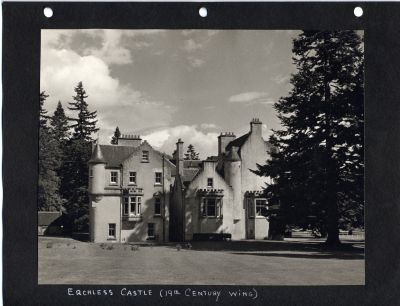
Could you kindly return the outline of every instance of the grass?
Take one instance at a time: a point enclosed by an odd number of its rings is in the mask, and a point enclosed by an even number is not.
[[[272,241],[195,242],[188,244],[176,244],[140,246],[124,244],[97,244],[77,241],[67,238],[54,238],[40,237],[38,246],[39,260],[39,284],[186,284],[232,285],[364,285],[364,243],[360,241],[346,241],[340,250],[325,250],[321,245],[322,240],[292,238],[282,242]],[[52,243],[52,248],[47,248],[48,243]]]

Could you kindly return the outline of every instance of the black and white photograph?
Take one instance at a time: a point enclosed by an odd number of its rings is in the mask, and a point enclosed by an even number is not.
[[[202,285],[291,286],[365,285],[364,161],[364,30],[322,30],[112,29],[41,29],[40,90],[37,95],[40,106],[37,228],[38,234],[38,285]],[[127,289],[124,294],[134,294]]]

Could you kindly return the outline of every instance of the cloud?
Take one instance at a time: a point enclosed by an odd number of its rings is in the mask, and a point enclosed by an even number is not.
[[[269,94],[265,92],[245,92],[229,97],[228,101],[231,103],[242,103],[247,105],[252,104],[259,103],[264,104],[268,104],[272,101],[270,98]]]
[[[67,102],[71,101],[74,94],[73,90],[79,81],[82,81],[88,97],[89,110],[98,110],[98,125],[101,129],[100,136],[103,141],[108,142],[108,138],[113,132],[117,125],[125,132],[134,132],[140,129],[157,127],[170,124],[175,108],[153,98],[146,93],[130,86],[122,84],[119,80],[111,75],[110,63],[106,59],[104,54],[92,54],[82,55],[73,50],[68,48],[67,42],[72,35],[68,31],[62,44],[56,42],[61,36],[53,31],[42,31],[41,82],[40,86],[41,90],[45,90],[50,96],[46,102],[45,107],[50,113],[54,111],[57,101],[61,101],[68,114],[71,115],[67,108]]]
[[[203,59],[191,56],[189,56],[187,57],[188,63],[189,63],[191,67],[196,68],[197,68],[203,65],[204,63],[205,65],[205,60],[203,60]]]
[[[284,83],[287,83],[289,81],[290,77],[289,75],[285,75],[280,74],[276,75],[277,76],[271,78],[271,80],[280,85]]]
[[[193,39],[189,39],[184,41],[183,49],[188,52],[194,51],[199,49],[203,48],[203,44],[199,43],[196,43]]]
[[[194,125],[181,125],[173,127],[162,128],[142,136],[142,138],[146,140],[157,149],[171,155],[176,147],[176,143],[179,138],[184,142],[185,149],[190,143],[194,146],[196,151],[200,154],[200,158],[204,159],[209,156],[217,154],[218,133],[201,131],[202,126]]]
[[[205,59],[199,55],[199,52],[205,49],[209,44],[215,35],[216,35],[221,31],[215,30],[184,30],[180,33],[186,38],[183,42],[182,50],[187,54],[186,58],[189,64],[193,68],[198,68],[202,66],[202,65],[206,63]]]

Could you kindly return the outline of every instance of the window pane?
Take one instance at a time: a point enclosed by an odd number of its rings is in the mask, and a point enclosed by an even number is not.
[[[129,198],[125,197],[124,199],[124,203],[123,210],[124,215],[127,215],[129,212]]]
[[[156,198],[155,201],[155,205],[154,212],[156,215],[160,215],[161,213],[161,202],[160,198]]]
[[[129,181],[131,183],[136,183],[136,172],[130,172]]]
[[[208,199],[207,204],[207,216],[214,217],[216,216],[216,203],[215,199]]]
[[[130,205],[131,203],[131,213],[136,214],[136,197],[132,197],[130,198],[131,202]]]
[[[207,187],[213,187],[213,178],[208,178],[207,181]]]
[[[114,171],[111,172],[111,177],[110,181],[113,183],[117,183],[117,179],[118,173]]]
[[[115,229],[116,225],[114,224],[109,224],[109,237],[115,237]]]
[[[159,184],[161,184],[162,180],[162,174],[160,172],[156,172],[155,175],[155,182]]]
[[[155,224],[153,223],[148,223],[148,237],[154,237],[155,233]]]
[[[257,199],[256,202],[256,215],[259,216],[265,216],[266,214],[267,209],[266,200],[264,199]]]

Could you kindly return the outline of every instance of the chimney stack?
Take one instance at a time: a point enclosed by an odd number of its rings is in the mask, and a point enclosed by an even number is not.
[[[122,134],[118,139],[118,146],[129,146],[136,147],[140,146],[142,140],[139,135],[128,135]]]
[[[262,135],[262,122],[257,118],[253,118],[251,122],[250,123],[250,128],[251,134],[256,135],[261,137]]]
[[[228,144],[236,138],[236,136],[231,132],[223,132],[225,133],[221,133],[218,137],[218,156],[220,156],[225,153],[226,153],[226,148]]]
[[[183,160],[184,162],[183,153],[183,143],[181,139],[179,138],[177,143],[176,144],[176,154],[175,158],[176,164],[176,171],[181,177],[183,174]]]

